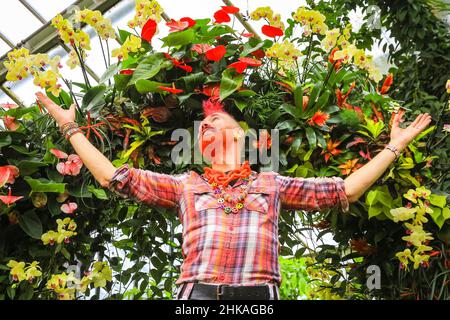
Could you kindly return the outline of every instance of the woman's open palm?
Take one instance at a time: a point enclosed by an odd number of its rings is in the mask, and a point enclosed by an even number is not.
[[[47,109],[49,113],[55,120],[60,127],[67,122],[74,122],[76,118],[75,117],[75,105],[73,105],[67,110],[62,108],[54,102],[41,92],[37,92],[36,95],[41,104]]]
[[[408,127],[404,128],[400,128],[399,124],[404,120],[402,118],[405,113],[405,110],[401,109],[395,115],[393,121],[390,136],[392,141],[397,141],[402,143],[406,146],[417,136],[423,131],[427,128],[431,121],[431,116],[427,113],[423,114],[419,114],[416,118]]]

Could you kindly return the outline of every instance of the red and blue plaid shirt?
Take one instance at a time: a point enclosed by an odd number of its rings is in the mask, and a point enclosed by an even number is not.
[[[183,227],[182,253],[184,260],[181,266],[181,274],[176,284],[197,280],[201,282],[248,285],[271,282],[281,285],[281,278],[278,259],[280,247],[278,236],[278,216],[281,208],[296,210],[319,211],[328,208],[336,207],[346,212],[350,209],[344,186],[344,180],[338,177],[296,178],[283,176],[275,172],[265,172],[259,173],[252,171],[251,179],[254,179],[250,187],[241,212],[227,214],[220,208],[212,188],[202,176],[192,171],[177,175],[170,175],[132,168],[125,164],[116,170],[107,188],[121,196],[153,206],[176,208]],[[237,189],[242,182],[238,180],[232,187]]]

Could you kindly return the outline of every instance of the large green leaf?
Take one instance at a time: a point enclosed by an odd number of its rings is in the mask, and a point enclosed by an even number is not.
[[[186,45],[191,43],[195,37],[195,33],[193,29],[191,28],[186,30],[178,32],[171,33],[167,36],[162,39],[164,43],[163,47],[164,46],[169,46],[169,47]]]
[[[98,86],[90,88],[83,98],[82,103],[82,109],[88,111],[89,111],[93,114],[98,114],[96,113],[100,111],[100,106],[103,106],[105,103],[104,96],[105,98],[106,86],[104,85],[100,85]]]
[[[134,85],[138,80],[143,79],[149,79],[153,77],[158,74],[161,69],[163,60],[164,60],[164,55],[161,53],[156,53],[146,57],[139,63],[134,72],[128,84],[129,85]]]
[[[29,184],[33,192],[49,192],[64,193],[65,189],[66,183],[56,183],[49,180],[43,178],[35,179],[28,177],[24,177],[25,181]]]
[[[166,83],[162,83],[154,81],[142,79],[141,79],[137,81],[136,81],[135,85],[137,90],[139,93],[158,92],[163,92],[157,87],[162,86],[170,86],[170,84]]]
[[[120,68],[120,64],[118,63],[114,63],[116,64],[111,64],[108,68],[103,74],[100,78],[99,83],[101,84],[109,80],[116,74],[117,74]]]
[[[220,99],[223,100],[229,96],[238,89],[242,86],[243,80],[243,74],[238,74],[233,70],[235,69],[227,69],[222,73],[222,77],[220,85]]]
[[[35,239],[40,239],[43,231],[42,230],[42,224],[39,217],[37,215],[34,211],[35,210],[32,210],[25,213],[19,217],[19,224],[23,231],[29,235],[31,237]]]
[[[316,134],[313,128],[309,127],[306,127],[305,130],[306,136],[310,146],[313,150],[316,147],[317,143],[317,139]]]
[[[22,160],[15,164],[19,169],[21,175],[26,176],[26,175],[30,175],[39,170],[39,168],[49,166],[47,165],[49,164],[38,161],[26,160]]]

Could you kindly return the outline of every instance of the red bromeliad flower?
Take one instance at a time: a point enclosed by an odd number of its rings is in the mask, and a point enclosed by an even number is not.
[[[134,69],[124,69],[120,71],[120,74],[125,75],[132,75],[134,73]]]
[[[68,158],[68,157],[67,153],[64,152],[60,150],[53,148],[49,150],[49,151],[59,159],[64,159]]]
[[[227,66],[227,70],[229,68],[233,68],[235,69],[237,73],[241,74],[245,71],[248,66],[248,64],[244,62],[238,61],[239,62],[235,62]]]
[[[207,51],[206,52],[205,54],[208,59],[214,61],[219,61],[223,58],[226,53],[226,48],[224,45],[220,45],[216,47]]]
[[[335,156],[341,153],[343,151],[336,148],[341,144],[341,141],[339,141],[333,142],[331,139],[327,141],[327,144],[326,149],[321,152],[321,154],[324,154],[325,160],[325,162],[328,162],[329,158],[333,156]]]
[[[212,49],[212,46],[208,44],[194,44],[191,48],[191,50],[197,52],[198,54],[202,54],[211,49]]]
[[[393,82],[393,74],[391,73],[389,73],[384,82],[380,91],[380,94],[385,94],[389,91],[391,86],[392,86]]]
[[[141,32],[141,38],[145,40],[150,43],[153,37],[156,33],[157,29],[157,24],[155,20],[151,19],[149,19],[144,25]]]
[[[25,197],[21,196],[12,196],[11,193],[11,188],[9,188],[8,195],[6,196],[0,196],[0,201],[1,201],[5,204],[9,206],[10,204],[14,203],[19,200]]]
[[[343,95],[340,89],[336,89],[336,93],[337,101],[338,106],[341,107],[345,106],[346,102],[347,99],[351,92],[355,87],[355,82],[353,82],[350,87],[348,91],[344,94]]]
[[[21,125],[17,122],[15,117],[7,115],[4,115],[4,116],[0,118],[2,119],[7,130],[8,129],[10,131],[16,131],[20,126]]]
[[[173,32],[182,31],[191,27],[195,25],[196,23],[196,21],[188,17],[183,17],[185,18],[182,18],[178,21],[171,19],[171,21],[166,23],[166,25],[170,28],[169,31],[169,32]]]
[[[254,67],[258,67],[262,65],[262,61],[255,59],[247,57],[240,57],[238,60],[245,63],[249,66]]]
[[[340,48],[336,47],[331,52],[329,56],[328,61],[333,64],[334,62],[335,64],[335,66],[334,67],[336,71],[341,67],[342,61],[343,60],[335,60],[334,57],[335,53],[340,50],[338,49]]]
[[[159,89],[170,93],[175,94],[182,93],[183,91],[184,90],[175,88],[175,84],[173,83],[172,82],[172,87],[158,86]]]
[[[284,33],[282,29],[280,28],[268,25],[264,25],[262,28],[262,33],[267,36],[273,38],[277,36],[283,36]]]
[[[315,125],[320,126],[324,126],[326,122],[330,117],[329,114],[319,111],[317,111],[308,122],[308,124],[312,126]]]
[[[73,202],[68,202],[68,203],[61,205],[60,210],[61,208],[61,211],[67,214],[73,214],[74,212],[77,208],[77,204]]]
[[[61,162],[57,164],[56,168],[59,173],[63,175],[70,175],[75,176],[79,174],[80,170],[83,165],[83,163],[81,159],[78,155],[74,154],[70,154],[72,155],[69,155],[67,161],[65,162]]]

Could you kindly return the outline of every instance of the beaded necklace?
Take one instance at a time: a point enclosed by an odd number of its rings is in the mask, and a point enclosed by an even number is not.
[[[244,206],[244,202],[248,192],[248,190],[252,182],[250,176],[252,172],[247,160],[241,167],[230,171],[226,173],[210,168],[205,168],[203,176],[213,188],[215,196],[220,208],[223,209],[226,214],[234,213],[235,214],[239,213]],[[243,183],[239,186],[240,192],[238,196],[234,197],[227,192],[226,189],[230,189],[228,184],[233,180],[241,178]]]

